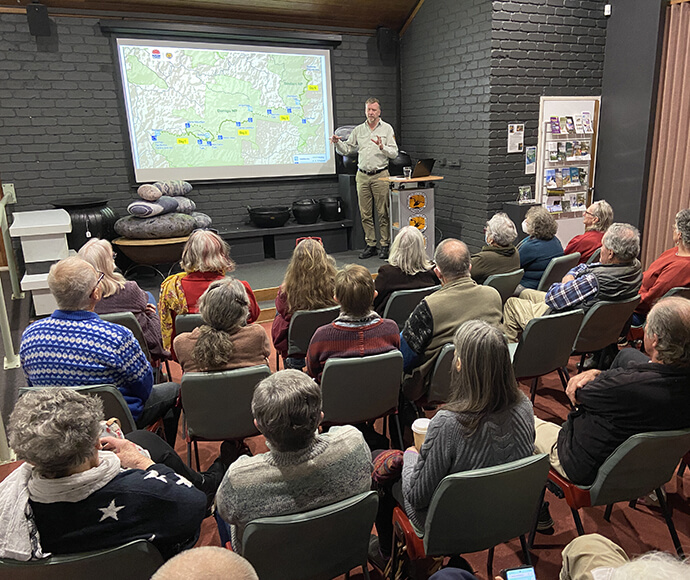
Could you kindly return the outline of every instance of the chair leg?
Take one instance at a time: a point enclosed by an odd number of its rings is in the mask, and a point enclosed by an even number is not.
[[[580,361],[577,368],[578,370],[578,372],[582,372],[584,368],[584,363],[586,358],[586,354],[582,354],[581,357]]]
[[[570,377],[566,367],[562,367],[557,369],[564,390],[566,390]]]
[[[348,580],[350,579],[350,571],[347,571],[345,574],[345,579]]]
[[[493,574],[492,573],[493,567],[494,547],[491,547],[488,552],[487,561],[487,574],[489,579],[493,578]]]
[[[194,447],[196,463],[196,470],[200,472],[200,462],[199,457],[198,444],[196,440],[194,442]]]
[[[192,446],[191,441],[187,443],[187,466],[191,468],[192,464],[192,452],[191,448]]]
[[[613,506],[613,504],[608,504],[606,507],[604,517],[605,521],[610,522],[610,518]]]
[[[526,565],[530,566],[532,565],[531,556],[527,542],[525,534],[520,535],[520,540],[525,562]]]
[[[655,491],[658,499],[671,536],[679,558],[684,558],[684,553],[672,519],[672,516],[661,488],[657,488]]]
[[[280,370],[280,356],[278,352],[276,350],[276,371]]]
[[[681,478],[684,474],[687,464],[685,461],[686,460],[681,460],[680,464],[678,468],[677,475]]]
[[[369,569],[368,571],[368,566],[367,564],[363,564],[362,567],[364,577],[366,580],[370,580]]]
[[[571,508],[571,510],[578,534],[579,535],[583,535],[585,534],[582,522],[579,515],[578,510]]]
[[[528,539],[528,547],[532,548],[534,541],[536,533],[536,529],[538,524],[539,514],[544,500],[546,489],[546,485],[544,485],[543,489],[542,489],[537,507],[534,518],[534,522]]]
[[[535,377],[532,381],[530,392],[530,399],[533,404],[535,399],[538,383],[538,377]]]
[[[404,445],[402,431],[399,419],[399,415],[396,413],[394,413],[393,418],[396,428],[397,433],[397,437],[398,449],[402,450],[404,449]],[[392,435],[391,440],[392,442]]]

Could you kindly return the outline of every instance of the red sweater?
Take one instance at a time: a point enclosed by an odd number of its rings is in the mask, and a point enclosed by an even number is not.
[[[602,244],[602,240],[604,232],[594,230],[590,230],[580,235],[573,237],[565,248],[564,253],[565,255],[577,252],[581,252],[579,263],[585,263]]]
[[[329,357],[339,357],[343,358],[358,357],[385,353],[400,347],[400,336],[397,324],[393,320],[377,318],[374,321],[357,326],[337,320],[316,330],[309,345],[307,355],[307,373],[320,383],[321,378],[326,361]]]
[[[181,283],[187,304],[189,313],[199,313],[197,302],[201,296],[212,282],[219,280],[225,277],[224,273],[212,272],[191,272],[181,279]],[[253,292],[249,284],[245,281],[239,281],[245,286],[249,301],[249,313],[248,324],[255,322],[258,318],[260,314],[260,308]]]
[[[639,314],[646,315],[657,300],[661,298],[667,291],[674,287],[690,287],[690,257],[678,256],[676,246],[660,254],[644,273],[640,291],[641,301],[635,312]]]

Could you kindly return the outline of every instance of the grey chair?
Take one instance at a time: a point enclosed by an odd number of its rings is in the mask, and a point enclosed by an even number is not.
[[[616,343],[622,332],[640,301],[640,296],[636,295],[628,299],[616,302],[606,301],[600,301],[594,304],[585,315],[578,333],[573,345],[572,354],[580,354],[581,358],[578,369],[582,370],[586,355],[598,351]]]
[[[378,503],[377,492],[370,491],[324,507],[298,514],[259,518],[248,523],[242,537],[242,554],[254,567],[260,580],[328,580],[344,574],[349,578],[350,569],[361,566],[365,577],[369,579],[367,556],[370,533],[375,519]]]
[[[501,296],[502,302],[504,305],[508,298],[512,296],[517,286],[520,282],[524,274],[524,268],[506,273],[492,275],[486,278],[483,285],[495,288]]]
[[[538,512],[542,502],[549,469],[549,463],[547,454],[539,454],[497,466],[456,473],[446,476],[438,485],[432,497],[427,514],[422,538],[413,527],[401,507],[395,507],[393,518],[396,540],[404,540],[408,557],[412,560],[433,556],[455,555],[480,551],[488,549],[487,568],[489,578],[493,578],[492,568],[494,549],[496,545],[519,536],[526,564],[532,564],[525,535],[530,533],[530,543],[536,527]],[[393,549],[393,570],[397,569],[398,549]]]
[[[82,393],[97,396],[102,400],[104,408],[104,418],[109,419],[114,417],[119,420],[123,433],[126,434],[137,429],[137,427],[125,400],[120,391],[114,385],[95,385],[91,386],[84,386],[70,387]],[[162,418],[156,422],[162,424]]]
[[[4,558],[0,559],[0,577],[15,580],[54,580],[96,578],[106,574],[118,578],[126,578],[130,580],[148,580],[164,562],[160,553],[154,545],[142,538],[120,546],[96,551],[63,555],[54,555],[44,559],[24,562]]]
[[[384,417],[384,434],[389,415],[392,416],[397,428],[397,441],[402,449],[402,435],[397,414],[403,368],[403,357],[400,351],[395,350],[381,354],[349,358],[330,358],[326,361],[321,380],[321,386],[323,401],[324,425],[337,425],[361,423]],[[388,431],[392,436],[392,428]]]
[[[305,355],[312,337],[316,330],[322,326],[329,324],[338,317],[340,310],[339,306],[332,307],[314,310],[298,310],[291,316],[288,332],[288,343],[287,356],[291,357]],[[276,351],[276,369],[279,370],[280,366],[280,355]]]
[[[585,532],[577,509],[584,507],[606,505],[604,518],[609,522],[613,504],[622,501],[630,501],[630,507],[634,507],[637,499],[655,491],[678,556],[683,557],[683,551],[672,518],[661,489],[664,484],[670,480],[681,458],[690,449],[690,429],[652,432],[633,435],[618,447],[601,466],[592,485],[588,486],[578,486],[563,477],[551,468],[549,472],[549,487],[567,501],[573,516],[578,534],[582,536]]]
[[[595,251],[586,262],[587,265],[592,264],[598,262],[600,258],[601,251],[601,247],[595,250]]]
[[[267,364],[233,370],[212,372],[192,372],[183,374],[181,384],[181,397],[184,414],[185,431],[187,444],[187,462],[191,467],[191,448],[193,443],[198,471],[200,467],[197,441],[239,440],[260,434],[254,423],[251,408],[251,402],[256,385],[271,374]]]
[[[686,299],[690,299],[690,287],[673,287],[664,294],[663,298],[674,296],[681,297]]]
[[[509,348],[516,379],[532,379],[530,395],[532,403],[534,401],[539,377],[557,370],[565,390],[570,377],[566,368],[571,355],[572,347],[585,314],[581,308],[573,311],[547,315],[530,320],[521,336],[518,343],[509,344]]]
[[[427,404],[440,404],[449,401],[452,367],[452,362],[454,358],[455,351],[455,347],[453,343],[448,343],[443,346],[432,371],[427,399]]]
[[[422,299],[441,288],[440,284],[434,286],[416,289],[394,291],[390,296],[384,310],[383,318],[394,320],[398,325],[400,331],[412,312]]]
[[[175,316],[175,335],[177,336],[183,333],[190,332],[196,328],[204,324],[201,314],[196,313],[194,314],[180,314]]]
[[[578,264],[581,254],[578,252],[554,258],[553,258],[548,265],[540,280],[537,290],[546,292],[553,283],[561,282],[562,278],[567,274],[567,272]]]

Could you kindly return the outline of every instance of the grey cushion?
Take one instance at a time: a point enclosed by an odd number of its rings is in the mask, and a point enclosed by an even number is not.
[[[190,215],[179,213],[172,213],[148,218],[140,218],[132,216],[128,216],[120,219],[115,223],[115,231],[121,236],[134,239],[154,239],[180,237],[188,235],[197,227],[195,218]]]

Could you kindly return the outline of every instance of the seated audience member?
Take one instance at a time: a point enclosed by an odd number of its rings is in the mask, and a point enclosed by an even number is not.
[[[316,310],[335,306],[334,289],[336,271],[335,260],[327,254],[320,240],[307,238],[298,243],[295,248],[275,301],[276,313],[272,326],[272,336],[275,349],[283,357],[286,368],[304,368],[304,353],[294,355],[288,359],[287,355],[288,345],[288,333],[292,315],[299,310]]]
[[[335,321],[316,330],[309,344],[307,355],[307,373],[320,383],[326,360],[332,357],[361,357],[383,353],[400,348],[400,339],[398,327],[394,321],[382,318],[371,308],[375,295],[374,282],[370,273],[365,267],[350,263],[337,273],[335,281],[335,298],[341,308],[340,314]]]
[[[377,295],[374,301],[374,309],[382,316],[392,293],[399,290],[418,289],[438,285],[439,281],[434,272],[433,267],[427,258],[423,234],[416,228],[412,226],[405,226],[400,231],[393,242],[387,264],[382,265],[379,269],[375,284]]]
[[[404,452],[402,475],[402,494],[399,483],[393,485],[391,491],[397,502],[404,505],[406,514],[418,529],[424,529],[426,514],[434,492],[442,479],[449,474],[503,464],[534,454],[534,420],[531,402],[519,389],[514,374],[506,340],[498,328],[480,320],[471,320],[462,324],[454,335],[455,355],[452,368],[450,399],[431,420],[421,450],[411,447]],[[379,536],[381,556],[388,559],[392,544],[392,515],[396,502],[390,502],[390,494],[381,499],[376,525]]]
[[[202,546],[182,552],[167,562],[152,575],[151,580],[259,580],[255,570],[249,562],[241,556],[228,549],[215,546]]]
[[[409,401],[415,401],[426,394],[431,372],[438,356],[444,345],[451,342],[459,325],[468,320],[477,319],[483,320],[491,324],[499,324],[501,319],[502,300],[497,290],[491,287],[478,285],[470,276],[470,255],[467,246],[461,241],[454,239],[446,239],[437,246],[435,253],[435,271],[442,284],[442,288],[422,300],[409,317],[401,334],[401,350],[403,354],[405,375],[403,383],[403,392]]]
[[[586,263],[596,250],[601,247],[602,239],[604,234],[613,221],[613,208],[604,200],[600,200],[592,204],[585,210],[583,218],[583,223],[585,227],[585,232],[572,238],[565,248],[564,253],[566,255],[578,252],[581,254],[579,263]]]
[[[632,435],[644,432],[690,428],[690,301],[676,297],[659,300],[649,313],[644,338],[647,355],[631,348],[620,350],[609,371],[589,370],[571,378],[566,391],[575,409],[570,414],[562,427],[535,418],[537,452],[550,454],[551,467],[577,485],[591,485],[601,465],[617,447]]]
[[[536,289],[547,267],[553,258],[563,256],[562,244],[556,236],[558,225],[553,216],[543,206],[537,206],[529,209],[523,222],[522,229],[529,237],[524,239],[518,246],[518,250],[520,257],[520,268],[526,270],[520,283],[524,287],[530,289]]]
[[[603,238],[600,261],[589,265],[581,264],[570,270],[560,283],[552,284],[547,293],[534,290],[524,290],[518,298],[512,297],[507,300],[504,310],[504,330],[509,342],[517,342],[520,334],[532,318],[539,317],[551,311],[560,312],[581,308],[586,311],[599,301],[621,301],[634,297],[638,293],[642,280],[641,264],[637,259],[640,248],[639,232],[632,225],[616,223],[610,226]]]
[[[599,534],[594,533],[581,536],[571,541],[562,552],[562,568],[558,580],[591,580],[595,579],[618,580],[678,580],[690,577],[690,560],[683,561],[670,554],[662,552],[651,552],[641,555],[630,561],[623,549],[615,543]]]
[[[270,345],[268,337],[263,327],[256,324],[246,324],[249,311],[249,302],[244,285],[240,281],[230,278],[224,278],[211,283],[198,302],[199,308],[204,324],[191,332],[179,334],[174,340],[174,352],[184,372],[228,370],[257,365],[268,364],[267,358],[270,354]]]
[[[166,558],[195,544],[206,509],[206,497],[190,481],[162,463],[157,463],[140,452],[132,442],[111,437],[100,439],[103,404],[99,398],[83,395],[69,388],[31,390],[19,399],[11,415],[8,428],[10,446],[24,463],[0,484],[0,513],[3,523],[0,527],[0,556],[24,561],[53,554],[66,554],[111,548],[138,539],[150,540]],[[174,454],[164,442],[151,433],[146,434],[156,439]]]
[[[520,255],[513,244],[517,236],[517,231],[513,222],[505,213],[499,212],[492,217],[485,225],[485,239],[486,245],[476,254],[471,257],[471,276],[478,284],[482,284],[491,275],[505,273],[520,269]]]
[[[133,312],[143,332],[151,356],[155,359],[167,358],[170,354],[162,347],[161,327],[155,304],[150,301],[147,293],[140,288],[136,282],[126,280],[122,274],[116,271],[113,249],[109,241],[96,238],[92,238],[78,252],[79,257],[88,262],[98,271],[104,274],[100,287],[102,291],[102,297],[95,307],[95,311],[98,315],[125,312]]]
[[[217,493],[216,504],[220,517],[232,526],[232,544],[235,551],[240,552],[242,533],[247,523],[260,517],[299,513],[334,503],[369,490],[371,486],[371,454],[360,432],[352,426],[332,427],[327,433],[319,434],[317,429],[323,418],[321,390],[315,381],[300,371],[289,369],[277,372],[260,382],[253,395],[252,411],[257,427],[266,438],[270,451],[253,457],[242,456],[230,466]]]
[[[180,412],[176,405],[180,385],[172,382],[153,385],[153,372],[139,344],[130,330],[122,326],[101,320],[94,310],[102,295],[100,284],[105,276],[79,257],[70,257],[52,265],[48,277],[48,285],[59,307],[50,317],[34,322],[23,333],[20,349],[21,364],[29,387],[79,386],[112,384],[121,392],[138,427],[144,428],[163,416],[166,440],[174,446]]]
[[[680,210],[676,215],[673,233],[674,247],[662,253],[649,267],[644,273],[640,292],[641,300],[633,316],[633,325],[638,326],[643,324],[647,314],[655,302],[673,287],[690,287],[690,209]]]
[[[198,313],[197,301],[211,283],[224,277],[235,269],[235,265],[230,256],[230,249],[226,242],[217,234],[210,230],[196,230],[189,237],[183,250],[180,266],[185,271],[166,278],[161,285],[159,306],[163,344],[166,349],[170,349],[174,338],[174,320],[178,314]],[[252,290],[247,282],[243,281],[250,303],[250,315],[247,323],[254,323],[259,317],[260,309]]]

